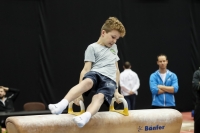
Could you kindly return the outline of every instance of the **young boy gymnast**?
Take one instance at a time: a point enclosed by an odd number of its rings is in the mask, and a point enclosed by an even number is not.
[[[120,74],[118,67],[118,62],[119,58],[117,54],[118,52],[116,44],[115,44],[118,39],[125,36],[125,29],[123,25],[117,18],[113,17],[109,17],[105,22],[102,27],[100,36],[97,42],[90,44],[87,48],[85,52],[85,57],[84,62],[85,62],[83,70],[81,71],[79,83],[75,86],[71,88],[64,98],[56,104],[49,104],[48,106],[52,114],[61,114],[71,101],[74,101],[75,105],[79,105],[79,100],[83,100],[82,94],[87,91],[91,89],[96,91],[96,94],[92,98],[91,102],[87,108],[86,112],[80,115],[73,118],[73,120],[77,125],[78,127],[82,127],[89,121],[92,116],[96,114],[105,100],[110,104],[113,96],[115,97],[117,102],[119,102],[118,99],[123,97],[118,91],[119,74]]]

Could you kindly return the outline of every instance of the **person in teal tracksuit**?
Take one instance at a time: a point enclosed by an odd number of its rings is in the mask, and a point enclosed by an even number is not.
[[[150,75],[149,83],[151,92],[152,92],[152,107],[153,109],[158,108],[171,108],[175,109],[176,107],[174,94],[178,92],[178,87],[179,89],[178,83],[178,79],[175,73],[174,73],[167,69],[168,59],[167,61],[167,56],[163,54],[157,56],[157,64],[159,67],[159,69]]]

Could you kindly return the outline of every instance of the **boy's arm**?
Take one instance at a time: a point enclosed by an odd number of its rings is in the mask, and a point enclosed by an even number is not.
[[[118,69],[117,71],[116,74],[117,72],[116,79],[116,84],[118,90],[119,87],[119,81],[120,73]]]
[[[118,66],[118,62],[116,62],[116,83],[117,89],[115,90],[118,90],[120,77],[120,72]]]
[[[92,62],[85,62],[84,67],[81,72],[80,75],[79,84],[81,82],[85,74],[90,71],[92,66]],[[83,102],[83,96],[82,95],[80,96],[74,100],[74,103],[77,105],[79,105],[79,101],[82,100]]]
[[[92,62],[85,62],[84,67],[81,72],[80,75],[79,84],[81,82],[85,74],[90,71],[92,66]]]
[[[119,94],[118,88],[119,84],[120,72],[118,66],[118,62],[116,62],[116,70],[117,68],[116,75],[116,83],[117,87],[115,91],[114,96],[116,98],[116,102],[119,103],[120,103],[118,100],[118,98],[123,98],[123,95]]]

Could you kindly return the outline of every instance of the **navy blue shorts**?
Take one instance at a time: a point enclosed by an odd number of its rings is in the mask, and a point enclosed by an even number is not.
[[[112,99],[115,91],[116,89],[116,85],[115,81],[114,81],[111,79],[97,72],[93,71],[89,71],[88,74],[87,72],[83,78],[83,80],[87,78],[90,78],[93,82],[93,87],[90,89],[91,90],[85,93],[86,95],[91,91],[95,91],[96,94],[100,93],[104,94],[104,98],[109,104],[110,105]]]

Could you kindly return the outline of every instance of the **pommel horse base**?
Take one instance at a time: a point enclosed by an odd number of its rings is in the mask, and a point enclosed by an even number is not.
[[[9,133],[180,133],[182,122],[182,117],[181,113],[176,110],[172,109],[148,109],[146,110],[129,110],[129,114],[130,115],[126,116],[117,112],[99,112],[93,116],[89,122],[82,128],[78,128],[72,119],[76,115],[67,114],[53,115],[54,114],[46,115],[20,116],[8,117],[6,121],[6,127]]]

